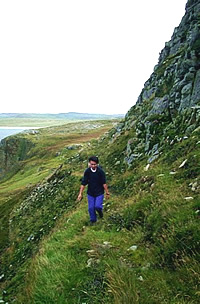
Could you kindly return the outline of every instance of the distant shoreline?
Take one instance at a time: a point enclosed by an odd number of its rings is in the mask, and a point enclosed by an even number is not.
[[[36,129],[45,128],[43,127],[25,127],[27,126],[23,127],[16,127],[12,126],[14,127],[8,126],[2,127],[1,125],[0,129],[8,129],[10,130],[14,129],[18,130],[19,128],[19,130]]]
[[[7,127],[2,127],[1,125],[0,130],[0,141],[7,137],[12,136],[18,134],[22,132],[37,132],[35,131],[33,130],[39,129],[44,127],[9,127],[11,126]]]

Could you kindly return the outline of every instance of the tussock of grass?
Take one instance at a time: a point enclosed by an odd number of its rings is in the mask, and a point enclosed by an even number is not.
[[[139,301],[139,297],[136,286],[136,282],[137,278],[133,269],[127,267],[121,263],[116,263],[114,259],[112,259],[111,263],[108,264],[107,274],[108,284],[108,290],[113,296],[114,303],[118,304],[133,303],[138,303]],[[131,290],[133,292],[127,292],[127,290]]]

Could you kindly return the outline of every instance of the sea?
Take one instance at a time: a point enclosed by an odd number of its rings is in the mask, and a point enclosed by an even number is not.
[[[0,127],[0,141],[8,136],[10,136],[21,132],[26,130],[35,129],[39,129],[36,127]]]

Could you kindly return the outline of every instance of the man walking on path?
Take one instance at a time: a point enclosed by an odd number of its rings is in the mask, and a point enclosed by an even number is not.
[[[86,185],[88,185],[87,195],[88,201],[88,209],[90,217],[90,222],[94,224],[97,220],[96,210],[98,213],[100,218],[104,217],[103,216],[103,209],[104,189],[106,193],[106,198],[109,198],[109,193],[108,188],[106,182],[106,178],[105,173],[98,165],[98,157],[94,156],[93,156],[89,158],[89,168],[86,169],[83,176],[79,194],[77,200],[80,201],[82,200],[84,190]]]

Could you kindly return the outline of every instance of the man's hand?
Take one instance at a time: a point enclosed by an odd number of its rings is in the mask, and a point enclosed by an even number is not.
[[[110,192],[106,193],[106,199],[109,199],[110,197],[110,193],[108,193]]]
[[[103,184],[103,187],[106,193],[106,199],[109,199],[110,195],[107,184]]]
[[[83,185],[81,185],[78,197],[77,196],[77,201],[81,201],[83,197],[83,192],[85,188],[85,186]]]
[[[77,201],[81,201],[83,197],[82,193],[81,195],[80,193],[77,198]]]

